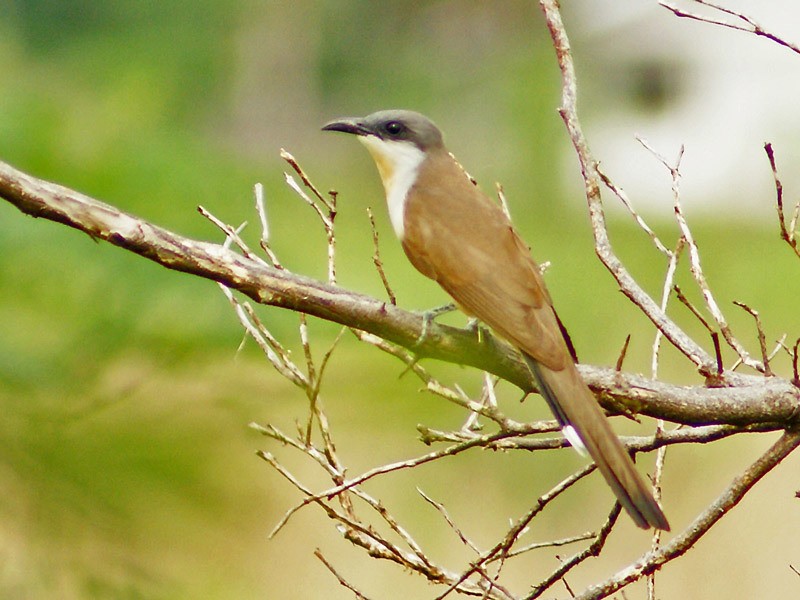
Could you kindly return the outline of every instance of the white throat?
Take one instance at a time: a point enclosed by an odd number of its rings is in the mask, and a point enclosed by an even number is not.
[[[394,230],[398,238],[402,240],[404,236],[404,211],[409,191],[416,181],[419,169],[425,158],[425,153],[414,145],[408,142],[388,141],[368,135],[357,138],[365,145],[372,155],[377,165],[385,190],[390,219]]]

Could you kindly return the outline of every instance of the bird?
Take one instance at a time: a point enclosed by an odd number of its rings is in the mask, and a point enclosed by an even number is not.
[[[520,352],[530,370],[532,378],[573,448],[585,448],[618,500],[639,528],[669,530],[667,518],[576,367],[573,348],[557,315],[539,267],[503,209],[483,193],[445,146],[442,132],[428,117],[411,110],[382,110],[363,117],[336,119],[324,125],[323,130],[353,134],[365,145],[376,164],[384,188],[391,224],[409,261],[423,275],[437,282],[462,311],[491,328]]]

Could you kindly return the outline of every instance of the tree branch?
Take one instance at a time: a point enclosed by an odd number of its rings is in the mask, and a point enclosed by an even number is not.
[[[62,223],[149,259],[165,267],[213,280],[242,293],[259,303],[288,309],[368,332],[412,351],[419,356],[470,366],[492,373],[527,391],[532,390],[528,370],[515,351],[507,344],[492,336],[430,322],[424,341],[418,343],[425,323],[422,315],[404,310],[381,300],[275,267],[253,255],[243,256],[221,245],[186,238],[68,188],[38,179],[0,162],[0,195],[26,214]],[[738,375],[730,387],[678,386],[597,366],[580,365],[581,374],[607,408],[625,406],[629,411],[684,424],[726,423],[730,424],[773,423],[780,429],[800,416],[800,390],[785,378]]]

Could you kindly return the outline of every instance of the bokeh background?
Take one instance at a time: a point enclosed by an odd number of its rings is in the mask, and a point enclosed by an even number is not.
[[[341,285],[380,296],[384,293],[373,268],[366,206],[376,209],[385,265],[403,307],[419,309],[441,304],[446,298],[407,264],[384,215],[381,185],[365,152],[350,139],[318,131],[329,118],[391,107],[410,107],[431,115],[445,131],[451,148],[487,191],[503,182],[516,223],[540,260],[552,261],[547,281],[584,362],[612,365],[627,334],[633,335],[625,368],[648,373],[652,329],[623,299],[594,257],[577,167],[558,116],[559,76],[543,21],[534,2],[433,1],[429,2],[170,0],[164,2],[7,0],[0,4],[0,158],[35,175],[67,185],[186,235],[217,241],[221,235],[194,210],[199,203],[232,224],[250,221],[249,237],[257,236],[250,189],[257,180],[265,185],[275,250],[289,269],[319,277],[325,274],[325,238],[312,213],[284,186],[279,148],[290,149],[321,188],[339,190],[339,276]],[[0,596],[6,598],[351,598],[312,555],[316,547],[371,598],[429,598],[437,592],[420,579],[368,559],[339,538],[323,515],[309,506],[272,541],[266,535],[299,496],[255,454],[259,448],[273,451],[318,490],[328,485],[309,464],[247,429],[248,422],[274,423],[290,431],[305,418],[305,397],[273,371],[243,334],[215,284],[175,273],[56,224],[31,219],[0,202]],[[774,142],[789,200],[800,196],[797,95],[800,56],[765,40],[675,18],[652,1],[565,2],[564,12],[579,69],[582,117],[595,154],[669,244],[675,241],[669,174],[633,138],[638,133],[670,159],[685,142],[682,193],[711,283],[736,332],[757,353],[753,324],[731,301],[741,300],[760,311],[769,341],[800,336],[800,263],[778,239],[772,182],[762,143]],[[800,581],[788,565],[800,566],[799,458],[791,456],[691,552],[658,577],[664,599],[786,597],[800,591]],[[570,454],[531,456],[474,452],[444,464],[385,479],[370,486],[440,561],[455,567],[468,557],[436,513],[417,496],[415,485],[444,503],[465,532],[485,547],[539,495],[582,462]],[[398,364],[346,335],[330,365],[323,395],[340,451],[351,473],[427,451],[417,440],[416,424],[456,429],[465,415],[423,392]],[[663,501],[677,531],[777,437],[762,435],[669,451]],[[585,483],[531,531],[531,541],[573,534],[591,527],[610,507],[610,496],[600,481]],[[607,193],[614,242],[632,272],[657,295],[666,264]],[[611,573],[648,547],[648,537],[625,522],[611,540],[610,554],[569,577],[575,590]],[[745,8],[788,39],[799,29],[800,10],[789,0]],[[512,576],[519,590],[558,563],[547,550],[520,562]],[[266,309],[261,317],[297,356],[297,315]],[[672,382],[699,383],[684,359],[665,347],[659,375]],[[429,364],[441,380],[477,391],[481,375],[469,370]],[[516,390],[503,387],[500,399],[521,419],[547,415],[537,398],[518,407]],[[329,324],[313,322],[310,330],[319,356],[338,332]],[[703,334],[681,306],[671,311],[695,335]],[[781,355],[774,368],[789,376],[789,360]],[[699,300],[684,271],[681,285]]]

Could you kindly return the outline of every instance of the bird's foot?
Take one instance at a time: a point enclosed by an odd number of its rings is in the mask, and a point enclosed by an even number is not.
[[[419,347],[425,342],[429,334],[429,331],[436,318],[440,316],[457,310],[457,306],[453,303],[448,304],[424,311],[421,314],[423,321],[422,331],[414,344],[414,347]]]

